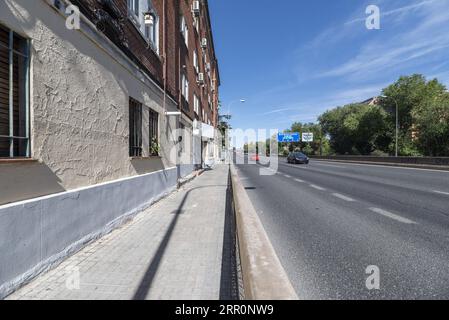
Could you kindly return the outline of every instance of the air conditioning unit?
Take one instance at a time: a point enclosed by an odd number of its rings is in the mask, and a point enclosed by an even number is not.
[[[196,0],[194,2],[193,0],[192,8],[192,12],[194,16],[198,17],[200,14],[200,1]]]
[[[204,84],[205,80],[204,73],[199,73],[197,78],[197,82],[200,84]]]
[[[203,49],[206,49],[208,45],[208,43],[207,38],[203,38],[201,42],[201,45]]]

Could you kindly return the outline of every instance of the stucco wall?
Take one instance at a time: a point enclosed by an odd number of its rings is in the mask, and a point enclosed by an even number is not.
[[[174,149],[172,132],[176,126],[176,119],[165,117],[163,107],[163,92],[128,60],[104,37],[91,28],[87,22],[83,22],[81,30],[68,30],[65,26],[65,18],[53,9],[43,0],[5,0],[0,2],[0,22],[15,31],[32,40],[31,51],[31,115],[32,157],[40,162],[40,166],[26,168],[32,178],[39,174],[46,183],[42,184],[40,179],[29,179],[26,194],[20,183],[13,183],[23,178],[23,174],[17,166],[11,167],[0,163],[1,180],[0,189],[8,188],[8,198],[0,197],[0,204],[52,193],[62,190],[67,190],[146,173],[173,166]],[[141,160],[130,160],[129,155],[129,96],[160,113],[159,122],[162,151],[161,158]],[[176,111],[176,104],[167,98],[167,111]],[[144,122],[143,135],[148,137],[148,123]]]

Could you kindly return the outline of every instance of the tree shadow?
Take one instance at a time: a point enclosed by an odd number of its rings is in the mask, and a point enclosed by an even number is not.
[[[143,277],[140,282],[139,286],[136,291],[133,297],[133,300],[145,300],[147,296],[150,291],[156,274],[158,270],[163,257],[172,236],[181,215],[185,212],[183,209],[185,205],[187,200],[193,191],[204,189],[215,188],[219,188],[228,187],[225,185],[208,185],[206,186],[196,187],[191,189],[187,191],[177,209],[172,212],[174,216],[167,231],[156,252]]]

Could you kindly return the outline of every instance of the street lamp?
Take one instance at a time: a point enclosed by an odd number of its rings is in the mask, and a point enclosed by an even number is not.
[[[236,100],[230,102],[228,105],[228,113],[225,115],[222,116],[227,116],[229,118],[228,121],[228,130],[230,127],[231,113],[231,109],[232,105],[238,102],[242,103],[242,104],[246,102],[246,99],[242,99],[244,98]],[[228,137],[226,133],[225,135],[225,139],[228,140],[226,143],[231,142],[231,137]],[[231,155],[228,149],[229,156]]]
[[[395,102],[396,106],[396,124],[395,143],[395,157],[398,157],[398,145],[399,127],[399,110],[398,101],[394,98],[392,97],[388,97],[384,95],[383,95],[379,97],[384,98],[386,99],[390,98]]]
[[[246,102],[246,99],[238,99],[240,100],[235,100],[229,103],[228,106],[228,112],[226,116],[231,116],[231,109],[232,105],[238,102],[242,103],[242,104]]]

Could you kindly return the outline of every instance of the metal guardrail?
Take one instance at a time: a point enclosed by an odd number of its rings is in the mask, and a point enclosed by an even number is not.
[[[298,297],[288,277],[279,260],[258,216],[239,178],[234,165],[231,164],[231,175],[234,206],[236,218],[236,227],[237,231],[244,291],[246,300],[298,300]]]

